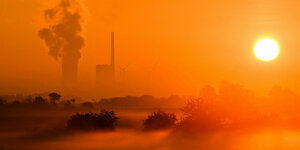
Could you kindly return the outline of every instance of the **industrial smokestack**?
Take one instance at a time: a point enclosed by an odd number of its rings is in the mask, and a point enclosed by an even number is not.
[[[96,84],[99,91],[97,91],[97,93],[99,96],[106,97],[110,97],[115,96],[115,64],[114,41],[114,32],[111,32],[111,62],[110,64],[98,65],[96,67]]]
[[[56,60],[61,60],[62,66],[62,80],[64,91],[69,93],[74,91],[77,83],[77,75],[78,65],[79,59],[81,55],[80,50],[84,47],[85,43],[84,44],[84,39],[81,34],[82,28],[81,12],[81,8],[80,4],[75,0],[61,0],[59,5],[57,7],[50,9],[44,11],[44,15],[48,25],[48,27],[39,30],[38,34],[40,38],[44,40],[46,44],[49,49],[49,55],[53,57]]]
[[[114,70],[115,67],[115,62],[114,49],[114,32],[111,32],[111,65]]]
[[[115,44],[114,37],[114,32],[111,32],[111,65],[110,63],[112,74],[111,73],[112,77],[113,83],[115,79],[115,51],[114,47],[115,49],[114,44]]]

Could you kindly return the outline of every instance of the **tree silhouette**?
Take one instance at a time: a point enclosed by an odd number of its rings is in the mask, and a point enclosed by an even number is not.
[[[57,94],[59,93],[52,92],[54,93],[51,93],[48,95],[50,99],[51,104],[56,105],[56,102],[60,100],[61,95]]]
[[[184,112],[185,116],[180,122],[178,125],[179,128],[184,129],[191,130],[189,129],[208,131],[222,128],[222,121],[220,116],[217,110],[216,109],[215,104],[210,101],[205,100],[201,98],[191,98],[188,102],[187,100],[186,106],[181,110]]]
[[[159,110],[155,112],[154,112],[148,116],[146,120],[144,120],[144,130],[153,130],[166,129],[175,126],[176,119],[176,115],[172,113],[167,113],[163,111]]]

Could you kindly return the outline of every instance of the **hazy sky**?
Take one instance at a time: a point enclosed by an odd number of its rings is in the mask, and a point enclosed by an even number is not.
[[[110,32],[114,31],[116,35],[116,58],[117,70],[119,65],[124,66],[130,64],[122,81],[131,87],[128,94],[151,94],[158,95],[181,94],[198,94],[200,89],[203,85],[208,84],[218,87],[220,81],[225,80],[235,83],[239,83],[259,94],[266,94],[273,85],[281,85],[299,92],[297,85],[300,68],[298,66],[300,55],[299,49],[300,37],[300,9],[300,0],[216,0],[205,1],[195,0],[100,0],[83,0],[85,7],[85,22],[84,35],[86,39],[86,46],[82,51],[79,67],[79,83],[84,92],[88,92],[94,86],[95,76],[95,65],[109,63],[110,45]],[[43,27],[42,11],[55,5],[53,0],[0,0],[0,46],[1,50],[0,61],[0,93],[18,93],[45,92],[51,90],[58,90],[61,82],[61,64],[50,57],[44,43],[37,35],[38,30]],[[280,54],[276,60],[269,62],[263,62],[257,59],[253,53],[254,44],[260,39],[266,37],[272,38],[277,41],[280,47]]]

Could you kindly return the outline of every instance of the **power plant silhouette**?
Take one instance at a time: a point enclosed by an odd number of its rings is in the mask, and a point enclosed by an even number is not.
[[[111,32],[111,63],[109,64],[96,65],[96,88],[98,89],[99,93],[97,93],[98,95],[105,96],[113,96],[115,93],[115,55],[114,57],[115,53],[114,44],[115,43],[114,38],[114,32]]]

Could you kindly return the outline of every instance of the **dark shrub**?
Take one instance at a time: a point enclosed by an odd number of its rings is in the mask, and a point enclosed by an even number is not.
[[[154,130],[167,129],[172,127],[175,126],[176,119],[176,115],[172,113],[167,113],[163,111],[159,110],[156,112],[154,112],[148,116],[146,120],[144,120],[144,130]]]
[[[72,116],[71,116],[70,120],[68,120],[67,124],[68,128],[72,129],[83,130],[114,130],[115,128],[115,124],[118,119],[113,111],[102,110],[100,113],[90,113],[80,114],[78,113]]]
[[[1,98],[0,99],[0,105],[6,105],[8,103],[6,101]]]
[[[47,105],[48,103],[48,101],[42,97],[41,96],[37,96],[36,98],[35,96],[33,103],[37,105]]]
[[[22,103],[21,102],[16,100],[17,101],[13,101],[11,105],[14,106],[20,106]]]

